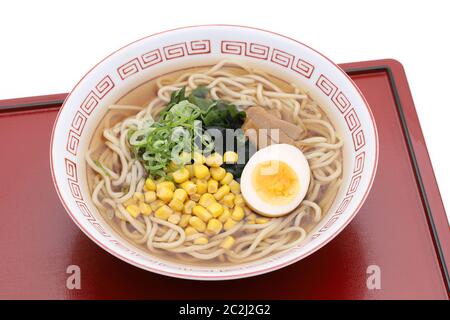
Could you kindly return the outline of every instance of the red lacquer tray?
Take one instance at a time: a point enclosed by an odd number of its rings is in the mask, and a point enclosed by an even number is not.
[[[109,298],[188,299],[400,299],[449,299],[448,263],[450,259],[450,236],[448,224],[403,68],[394,59],[340,65],[348,72],[367,98],[377,121],[380,144],[380,155],[377,175],[372,190],[360,212],[345,230],[318,252],[284,269],[248,279],[217,282],[205,282],[170,278],[138,269],[108,254],[86,237],[69,218],[59,200],[52,184],[49,161],[49,145],[52,126],[65,94],[0,101],[0,144],[1,148],[0,185],[0,298],[8,299],[26,298],[79,299]],[[66,288],[67,268],[70,264],[81,267],[81,289],[70,290]],[[381,274],[381,289],[368,289],[366,283],[369,276],[367,270],[370,265],[379,266]]]

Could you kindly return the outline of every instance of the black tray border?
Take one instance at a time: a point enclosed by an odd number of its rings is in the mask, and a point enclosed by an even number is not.
[[[0,106],[0,114],[2,113],[13,112],[23,111],[36,110],[44,109],[53,107],[54,108],[59,107],[57,108],[61,107],[65,100],[66,99],[53,99],[55,100],[50,100],[39,102],[34,102],[18,104],[15,104]]]
[[[450,291],[450,276],[445,259],[443,251],[431,210],[429,202],[414,150],[405,115],[403,111],[403,107],[400,99],[394,75],[390,66],[386,65],[378,65],[380,66],[375,66],[355,68],[345,68],[344,70],[349,76],[354,75],[366,74],[384,72],[387,74],[401,124],[406,140],[408,150],[422,197],[423,202],[432,236],[433,236],[434,242],[448,294]],[[57,107],[63,104],[65,100],[63,99],[56,99],[54,100],[44,101],[36,103],[13,104],[0,107],[0,113],[21,111],[42,109],[52,107]]]

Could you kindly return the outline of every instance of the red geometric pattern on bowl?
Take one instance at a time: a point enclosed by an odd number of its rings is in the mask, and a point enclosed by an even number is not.
[[[207,54],[211,52],[211,47],[210,40],[193,40],[195,41],[191,41],[187,47],[188,55]]]
[[[361,175],[356,175],[352,176],[349,187],[347,191],[347,195],[354,193],[357,189],[359,185],[361,179]]]
[[[72,196],[76,199],[83,200],[81,189],[78,183],[78,178],[77,167],[76,163],[66,158],[65,159],[65,166],[67,177],[67,179]]]
[[[77,166],[76,163],[66,158],[65,159],[65,165],[66,173],[68,177],[68,179],[70,179],[75,182],[78,182]]]
[[[344,117],[350,131],[353,131],[359,127],[360,127],[361,124],[359,119],[353,107],[352,109],[350,109],[348,113],[346,113]]]
[[[76,201],[78,207],[82,213],[96,230],[103,236],[106,237],[110,237],[111,235],[98,223],[96,219],[91,213],[88,207],[85,202],[80,201]]]
[[[177,58],[184,57],[187,51],[187,47],[186,43],[178,43],[169,46],[163,47],[164,57],[168,60]]]
[[[221,52],[227,54],[244,55],[249,57],[266,60],[268,59],[270,48],[267,46],[261,44],[241,42],[239,41],[221,41]]]
[[[75,156],[76,156],[81,135],[83,131],[88,118],[92,112],[97,106],[100,100],[101,100],[113,89],[115,85],[113,81],[109,75],[107,75],[99,82],[95,86],[89,93],[84,100],[79,109],[72,120],[70,128],[66,145],[66,150]]]
[[[185,42],[178,43],[166,46],[162,48],[157,48],[137,57],[134,58],[117,68],[117,72],[122,80],[124,80],[130,76],[135,74],[142,70],[160,63],[164,61],[183,57],[187,55],[209,54],[211,51],[211,45],[210,40],[194,40],[187,43]]]
[[[87,120],[87,117],[84,115],[79,111],[77,111],[73,120],[71,124],[71,127],[73,130],[77,135],[81,135]]]
[[[350,107],[350,102],[343,93],[339,90],[337,86],[326,77],[322,73],[317,80],[316,85],[326,96],[331,97],[331,100],[336,107],[343,113]]]
[[[297,58],[291,54],[278,49],[273,49],[266,45],[250,42],[223,40],[220,47],[221,53],[225,54],[242,55],[253,58],[265,60],[269,60],[269,52],[272,50],[270,57],[270,61],[287,68],[289,68],[307,78],[310,78],[314,71],[314,66],[310,63],[300,58]]]
[[[79,143],[79,140],[80,134],[77,134],[74,130],[70,130],[69,132],[67,141],[66,146],[66,150],[72,154],[76,156]],[[72,125],[74,122],[75,121],[72,121]]]
[[[284,67],[290,67],[294,59],[294,56],[290,54],[285,52],[278,49],[273,49],[271,57],[271,61]]]
[[[103,97],[114,88],[114,83],[108,74],[102,79],[88,95],[85,99],[81,106],[81,110],[83,110],[89,116],[95,108]]]
[[[68,179],[69,186],[72,196],[76,199],[83,200],[82,194],[81,191],[79,184],[70,179]]]
[[[356,175],[357,174],[359,174],[363,172],[365,159],[365,152],[363,152],[359,154],[355,157],[355,164],[353,173]]]
[[[84,216],[88,218],[89,219],[95,219],[94,217],[87,206],[85,202],[77,201],[76,202],[78,207]]]
[[[360,128],[352,132],[353,143],[356,151],[360,150],[361,148],[365,146],[365,137],[362,128]]]
[[[246,45],[246,56],[252,57],[255,58],[267,60],[269,52],[269,47],[264,45],[254,43],[250,43],[248,47]]]
[[[325,76],[321,74],[316,82],[316,86],[328,97],[330,98],[332,102],[344,116],[345,121],[352,135],[354,150],[358,151],[365,146],[365,138],[363,130],[355,108],[351,104],[342,91],[331,81]],[[346,193],[348,196],[344,198],[333,215],[330,217],[328,222],[316,233],[310,238],[314,239],[317,238],[338,220],[336,217],[340,216],[341,213],[345,211],[353,196],[349,196],[357,191],[360,182],[362,177],[361,175],[364,165],[365,153],[363,152],[355,156],[354,165],[354,175],[352,176]]]

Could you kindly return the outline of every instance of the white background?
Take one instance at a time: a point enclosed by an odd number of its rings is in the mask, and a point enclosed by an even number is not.
[[[395,58],[404,65],[447,213],[450,219],[450,144],[448,139],[450,128],[449,78],[450,70],[450,12],[449,1],[351,1],[298,1],[215,0],[99,1],[42,1],[1,1],[0,9],[0,99],[68,92],[91,67],[111,52],[128,43],[153,33],[187,25],[218,23],[246,25],[271,30],[299,40],[313,47],[338,63],[385,58]]]

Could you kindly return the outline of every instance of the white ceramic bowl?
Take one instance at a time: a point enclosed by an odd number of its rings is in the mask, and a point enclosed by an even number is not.
[[[318,52],[295,40],[270,32],[249,27],[222,25],[206,25],[182,28],[156,34],[134,42],[118,50],[100,62],[84,76],[67,98],[57,117],[53,130],[51,146],[51,168],[55,186],[61,200],[70,216],[80,229],[102,248],[124,261],[147,270],[174,277],[208,280],[221,280],[248,277],[276,270],[300,260],[316,251],[336,236],[352,219],[362,205],[371,187],[377,166],[378,146],[376,126],[370,108],[359,90],[352,81],[338,66]],[[223,267],[200,267],[164,261],[133,246],[113,230],[103,219],[92,203],[88,189],[84,156],[95,128],[107,110],[107,106],[115,102],[126,93],[152,78],[165,73],[189,67],[212,64],[226,57],[240,59],[266,70],[281,78],[307,88],[327,113],[344,140],[344,160],[343,183],[332,207],[317,227],[308,236],[304,243],[288,251],[246,264]]]

